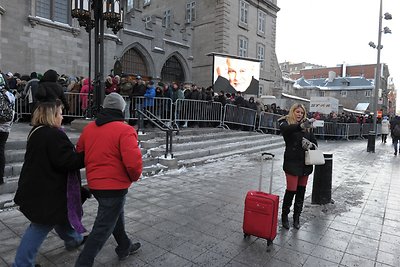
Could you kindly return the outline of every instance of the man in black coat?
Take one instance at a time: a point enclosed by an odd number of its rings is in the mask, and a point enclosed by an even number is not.
[[[390,128],[392,140],[393,145],[394,149],[394,155],[398,155],[397,154],[399,150],[398,146],[400,138],[400,136],[398,132],[400,129],[400,116],[396,115],[390,122]]]

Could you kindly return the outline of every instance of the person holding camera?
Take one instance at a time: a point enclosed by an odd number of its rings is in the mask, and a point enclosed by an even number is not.
[[[286,190],[283,200],[281,221],[284,228],[289,230],[289,223],[288,216],[294,198],[295,198],[294,205],[293,224],[294,228],[299,229],[300,227],[300,215],[302,211],[308,177],[313,171],[313,165],[305,165],[305,151],[312,148],[317,145],[317,140],[310,129],[314,126],[312,124],[316,119],[307,119],[306,115],[307,113],[305,107],[301,104],[294,104],[290,109],[288,115],[282,117],[278,120],[281,133],[282,133],[285,143],[285,147],[283,167],[286,177]]]

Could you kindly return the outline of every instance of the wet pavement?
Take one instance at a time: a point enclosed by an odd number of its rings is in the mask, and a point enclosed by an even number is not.
[[[139,241],[143,244],[140,252],[119,263],[114,250],[116,244],[112,236],[97,257],[95,266],[277,266],[400,266],[400,196],[398,192],[400,188],[400,157],[394,156],[390,145],[376,142],[376,153],[366,153],[367,140],[352,141],[320,141],[320,148],[324,151],[333,153],[333,168],[332,197],[335,204],[319,205],[311,204],[313,179],[311,175],[307,189],[304,211],[301,218],[301,228],[286,230],[278,226],[278,234],[271,247],[267,249],[267,241],[253,237],[243,239],[242,224],[245,193],[249,190],[257,189],[260,170],[259,154],[236,156],[194,167],[170,171],[143,179],[133,185],[128,194],[125,208],[126,230],[133,241]],[[29,222],[17,209],[0,210],[0,266],[10,266],[21,237]],[[61,240],[52,232],[42,245],[36,262],[44,266],[72,266],[80,251],[66,251]],[[282,163],[283,150],[274,150],[275,155],[273,193],[283,196],[285,185]],[[93,198],[84,203],[84,225],[90,230],[96,214],[97,204]],[[268,191],[268,170],[265,164],[263,191]]]

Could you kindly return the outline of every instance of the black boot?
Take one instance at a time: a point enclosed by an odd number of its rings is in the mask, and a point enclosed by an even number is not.
[[[300,227],[300,220],[299,222],[301,212],[302,212],[306,187],[302,186],[298,186],[297,189],[294,206],[294,211],[293,220],[294,218],[293,224],[294,228],[299,229]]]
[[[288,214],[290,213],[290,208],[292,204],[293,198],[296,192],[286,190],[285,193],[282,206],[282,217],[281,215],[282,226],[283,228],[287,229],[291,228],[289,226]]]

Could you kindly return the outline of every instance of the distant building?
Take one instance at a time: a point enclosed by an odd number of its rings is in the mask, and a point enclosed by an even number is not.
[[[280,63],[279,64],[280,68],[284,77],[293,79],[295,80],[301,77],[301,73],[300,75],[301,70],[310,69],[321,68],[325,68],[325,66],[308,63],[304,62],[299,63],[295,63],[284,61],[286,62]]]

